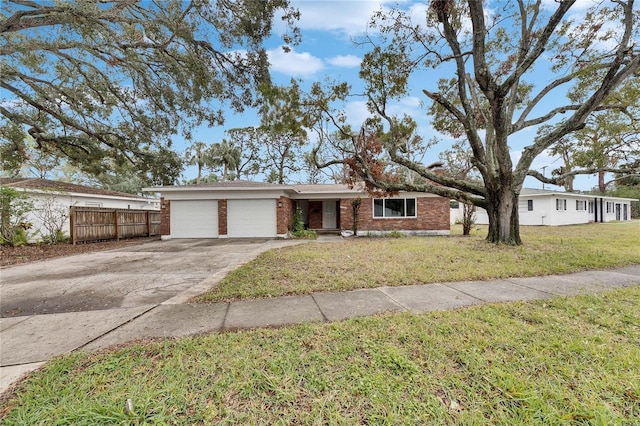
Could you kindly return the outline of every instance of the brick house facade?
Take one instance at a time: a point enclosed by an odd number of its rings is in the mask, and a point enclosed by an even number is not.
[[[373,216],[373,198],[363,198],[358,213],[358,229],[364,231],[380,232],[393,231],[399,231],[418,232],[427,230],[432,231],[449,231],[450,227],[449,219],[450,203],[448,199],[441,197],[421,197],[416,199],[416,217],[396,218],[377,218]],[[342,229],[351,229],[353,222],[353,216],[352,199],[342,199],[340,202],[340,214]]]
[[[233,181],[196,185],[151,188],[162,193],[161,205],[162,235],[167,238],[285,237],[291,230],[296,209],[301,208],[305,228],[320,231],[350,231],[353,227],[353,214],[352,201],[359,196],[361,200],[358,216],[358,230],[360,234],[373,233],[400,232],[410,234],[437,235],[449,235],[450,216],[449,199],[425,193],[401,193],[391,198],[373,198],[363,190],[342,185],[281,185],[242,181]],[[214,226],[206,227],[207,222]]]

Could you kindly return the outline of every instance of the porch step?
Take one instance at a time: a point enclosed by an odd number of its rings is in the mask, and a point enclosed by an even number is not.
[[[340,235],[341,231],[340,229],[313,229],[316,231],[317,235]]]

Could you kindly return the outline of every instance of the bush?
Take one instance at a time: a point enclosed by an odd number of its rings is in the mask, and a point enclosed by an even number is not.
[[[297,232],[293,232],[291,233],[291,237],[295,239],[317,239],[317,234],[315,230],[304,230]]]
[[[12,245],[15,247],[23,246],[28,244],[28,237],[26,229],[24,227],[20,227],[15,230],[15,231],[13,235],[13,240]]]
[[[292,238],[301,239],[316,239],[317,235],[316,231],[312,230],[306,230],[304,227],[304,222],[302,219],[302,209],[297,207],[293,217],[292,225],[292,229],[290,234]]]
[[[388,232],[367,232],[366,236],[370,238],[403,238],[407,236],[407,235],[399,231],[395,230]]]
[[[27,230],[32,226],[26,221],[27,213],[33,209],[33,205],[24,193],[8,187],[0,187],[0,244],[16,245],[16,241],[20,244],[23,240],[26,245],[28,238]]]

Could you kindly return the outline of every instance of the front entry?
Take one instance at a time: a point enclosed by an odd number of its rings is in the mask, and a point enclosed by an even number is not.
[[[322,229],[337,229],[336,201],[322,201],[323,208],[322,221]]]

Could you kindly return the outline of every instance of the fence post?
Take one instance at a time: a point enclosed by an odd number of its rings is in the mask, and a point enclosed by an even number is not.
[[[147,237],[150,237],[151,235],[151,225],[150,212],[148,211],[146,211],[146,217],[147,233]]]
[[[70,217],[69,215],[70,221],[70,237],[72,245],[76,245],[76,232],[75,228],[76,224],[76,211],[74,206],[70,206]]]
[[[119,241],[119,227],[118,218],[119,214],[118,209],[114,209],[114,217],[115,229],[115,233],[116,241]]]

